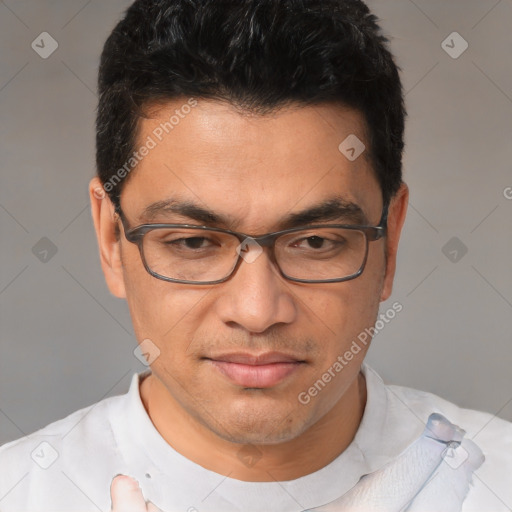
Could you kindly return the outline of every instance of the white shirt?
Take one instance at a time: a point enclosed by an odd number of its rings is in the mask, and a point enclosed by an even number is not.
[[[116,474],[126,474],[138,479],[145,497],[166,512],[298,512],[328,503],[338,498],[354,486],[362,475],[378,470],[397,456],[420,436],[431,413],[438,412],[466,431],[466,437],[472,439],[484,453],[486,460],[473,476],[473,484],[463,505],[463,512],[503,512],[512,510],[512,424],[487,413],[463,409],[433,394],[395,385],[385,385],[382,380],[366,363],[361,367],[367,384],[367,402],[362,420],[354,439],[344,452],[322,469],[295,480],[279,482],[246,482],[233,479],[208,470],[179,454],[163,439],[153,425],[142,403],[138,383],[149,372],[134,374],[127,394],[106,399],[72,414],[30,435],[0,447],[0,512],[81,512],[110,510],[110,482]]]

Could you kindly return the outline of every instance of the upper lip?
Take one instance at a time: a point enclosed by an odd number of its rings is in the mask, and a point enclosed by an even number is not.
[[[257,366],[262,365],[278,363],[291,363],[304,362],[304,360],[292,355],[276,352],[269,352],[258,354],[243,353],[239,352],[240,353],[230,353],[207,357],[206,359],[223,362],[251,365]]]

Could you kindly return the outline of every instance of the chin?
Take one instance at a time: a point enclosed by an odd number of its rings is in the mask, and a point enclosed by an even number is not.
[[[302,431],[295,432],[287,428],[283,430],[277,431],[274,429],[259,429],[255,427],[252,431],[242,430],[233,431],[228,434],[224,431],[216,432],[221,438],[232,443],[243,445],[275,445],[285,443],[294,439],[300,435]]]
[[[214,424],[209,424],[208,428],[213,431],[220,437],[232,443],[245,444],[273,445],[290,441],[299,436],[307,429],[306,419],[298,417],[297,413],[287,411],[283,404],[273,404],[269,407],[259,408],[251,403],[246,410],[233,410],[216,417],[220,420]],[[230,411],[226,407],[225,411]]]

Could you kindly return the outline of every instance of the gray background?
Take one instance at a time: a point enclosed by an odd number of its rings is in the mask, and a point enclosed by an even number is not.
[[[409,114],[404,176],[412,191],[401,247],[394,293],[381,312],[399,300],[404,310],[376,336],[368,359],[386,381],[431,391],[463,406],[485,410],[512,421],[512,198],[512,147],[512,0],[376,0],[369,2],[382,21],[386,33],[393,36],[392,47],[401,65]],[[0,207],[1,251],[0,282],[1,321],[0,358],[0,444],[27,434],[77,409],[127,390],[131,374],[144,368],[132,354],[136,345],[126,304],[110,296],[101,273],[87,199],[87,183],[94,173],[94,142],[95,88],[98,60],[104,40],[129,0],[6,0],[0,3],[0,142],[1,168]],[[45,30],[60,44],[50,58],[42,59],[30,45]],[[466,52],[454,60],[442,47],[442,42],[455,30],[470,44]],[[461,49],[459,39],[447,39],[454,52]]]

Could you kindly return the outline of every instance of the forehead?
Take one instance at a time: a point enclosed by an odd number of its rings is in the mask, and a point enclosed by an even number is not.
[[[264,115],[250,114],[238,111],[230,105],[221,102],[184,98],[146,109],[148,116],[140,121],[136,148],[151,148],[146,151],[139,151],[139,160],[122,193],[123,208],[129,207],[137,215],[153,203],[170,200],[194,202],[212,211],[240,219],[246,228],[260,229],[275,223],[277,218],[306,208],[336,196],[357,204],[371,217],[371,212],[380,208],[380,189],[374,175],[367,150],[354,160],[351,148],[358,152],[368,146],[363,118],[357,111],[333,105],[295,106]]]

